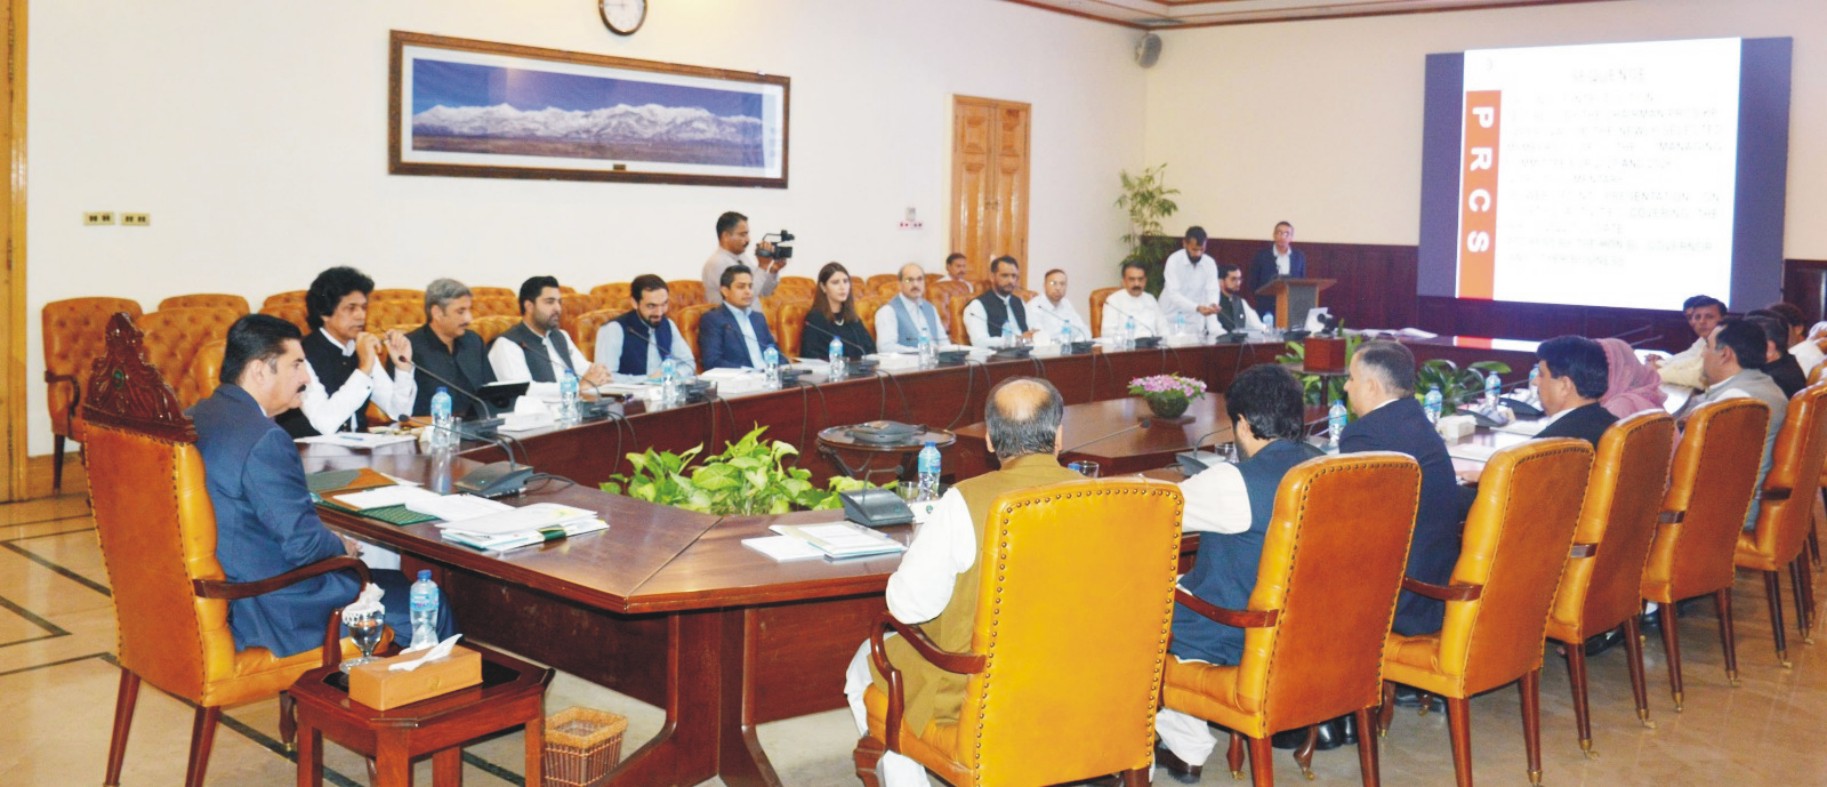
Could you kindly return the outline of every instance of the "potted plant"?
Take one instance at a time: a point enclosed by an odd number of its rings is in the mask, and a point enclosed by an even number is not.
[[[1148,292],[1158,295],[1163,285],[1162,262],[1176,248],[1177,239],[1164,236],[1163,221],[1177,211],[1177,205],[1171,198],[1180,193],[1178,189],[1168,188],[1164,181],[1165,163],[1132,175],[1125,170],[1120,173],[1122,191],[1114,205],[1127,213],[1130,229],[1121,240],[1131,251],[1118,265],[1134,260],[1142,262],[1149,271]]]
[[[1141,397],[1155,416],[1164,419],[1176,419],[1182,416],[1192,401],[1202,397],[1206,394],[1206,384],[1202,381],[1188,378],[1175,374],[1165,374],[1133,379],[1129,385],[1129,393]]]
[[[691,463],[702,451],[702,444],[679,454],[650,450],[626,456],[634,469],[630,475],[617,474],[599,486],[605,491],[663,505],[719,515],[760,515],[785,513],[792,510],[835,509],[841,507],[840,493],[874,486],[862,480],[833,476],[822,490],[810,482],[811,471],[786,465],[785,458],[798,455],[797,449],[783,441],[762,441],[761,435],[767,427],[758,427],[736,442],[727,444],[725,452],[691,468]]]

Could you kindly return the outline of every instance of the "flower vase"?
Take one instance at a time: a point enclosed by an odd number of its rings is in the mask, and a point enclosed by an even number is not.
[[[1171,420],[1180,418],[1188,408],[1190,401],[1184,394],[1177,391],[1168,391],[1144,394],[1142,398],[1154,415],[1160,419]]]

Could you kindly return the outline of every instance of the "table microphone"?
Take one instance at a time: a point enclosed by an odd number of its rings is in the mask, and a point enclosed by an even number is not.
[[[873,353],[867,349],[833,332],[821,330],[827,335],[836,339],[847,347],[858,350],[859,356],[856,360],[847,362],[853,369],[854,376],[874,376],[878,365],[876,361],[867,360],[866,356],[878,353]]]
[[[1105,302],[1105,306],[1130,319],[1135,321],[1140,325],[1145,325],[1144,322],[1122,308],[1112,303],[1107,299]],[[1159,333],[1152,328],[1149,329],[1150,337],[1159,340]],[[1130,337],[1133,339],[1137,337]]]

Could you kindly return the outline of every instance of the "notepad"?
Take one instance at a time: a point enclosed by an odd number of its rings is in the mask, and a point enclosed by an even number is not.
[[[455,529],[466,533],[486,535],[520,534],[575,522],[596,519],[596,514],[589,510],[553,503],[539,503],[455,522],[440,524],[441,529]]]
[[[741,540],[744,546],[762,553],[777,561],[781,562],[824,557],[825,553],[800,538],[784,535],[749,538]]]
[[[770,528],[773,532],[798,539],[832,558],[846,558],[898,553],[906,551],[906,547],[898,541],[877,531],[849,522],[822,524],[792,525],[775,525]]]

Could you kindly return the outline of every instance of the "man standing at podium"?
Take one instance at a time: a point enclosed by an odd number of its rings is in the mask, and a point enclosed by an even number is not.
[[[1259,251],[1250,264],[1249,287],[1256,300],[1256,307],[1259,312],[1273,311],[1275,307],[1275,298],[1261,294],[1261,290],[1278,278],[1304,278],[1306,274],[1304,253],[1291,247],[1294,230],[1290,222],[1282,221],[1275,225],[1273,246]]]

